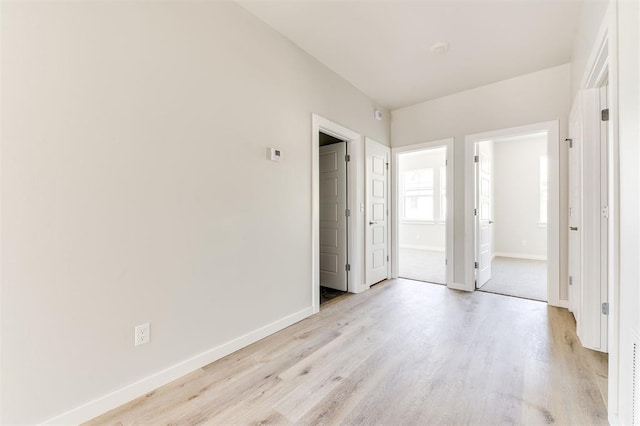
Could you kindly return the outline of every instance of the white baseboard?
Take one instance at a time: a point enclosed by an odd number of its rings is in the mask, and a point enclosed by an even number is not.
[[[428,251],[445,252],[445,249],[441,247],[430,246],[416,245],[407,244],[403,244],[398,247],[401,249],[410,249]]]
[[[549,305],[564,308],[569,309],[569,305],[568,300],[559,300],[555,303],[552,303],[548,302]]]
[[[313,307],[308,307],[221,345],[217,346],[191,358],[185,360],[131,384],[59,415],[44,422],[47,425],[58,424],[78,424],[88,421],[166,384],[213,362],[276,332],[281,330],[312,315]]]
[[[547,257],[546,256],[534,255],[515,253],[494,252],[496,253],[493,253],[493,257],[504,257],[521,259],[532,260],[537,260],[546,261]]]
[[[447,283],[447,287],[452,289],[470,292],[475,290],[472,289],[469,289],[469,286],[465,284],[452,282],[448,284]]]

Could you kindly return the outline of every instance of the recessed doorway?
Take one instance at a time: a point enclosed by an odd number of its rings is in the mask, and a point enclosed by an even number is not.
[[[512,277],[518,275],[524,279],[531,280],[530,285],[539,291],[535,294],[510,294],[517,296],[546,301],[551,305],[566,307],[568,290],[566,282],[561,283],[560,276],[561,267],[566,271],[566,260],[560,253],[561,239],[566,242],[566,235],[560,233],[561,208],[559,193],[560,165],[559,121],[546,122],[465,136],[465,206],[465,248],[465,290],[491,290],[491,285],[503,280],[503,284],[496,293],[508,294],[514,292],[504,286],[518,287],[521,291],[527,286],[525,282],[515,283]],[[528,163],[515,167],[522,160],[517,160],[513,152],[522,149],[527,140],[537,142],[531,145],[531,152],[523,152],[521,156]],[[539,285],[540,281],[546,283],[546,297]],[[505,237],[496,249],[497,238]],[[499,225],[503,228],[497,236],[496,229]],[[501,143],[500,151],[497,155],[495,150]],[[501,163],[497,170],[492,163]],[[495,202],[500,203],[499,214]],[[503,194],[495,196],[498,191]]]
[[[475,288],[484,291],[542,301],[547,301],[547,230],[548,176],[547,137],[545,132],[531,134],[483,141],[476,144],[475,164],[476,182],[476,204],[474,211],[476,222],[476,257],[478,264]]]
[[[319,132],[319,215],[320,297],[320,305],[341,295],[348,291],[348,272],[345,267],[348,263],[348,231],[347,214],[348,210],[347,187],[347,142],[343,140],[323,132]]]
[[[446,147],[442,146],[409,153],[400,154],[398,160],[399,190],[398,194],[399,204],[399,277],[438,284],[446,284],[446,199],[447,195],[446,164]]]
[[[394,149],[394,207],[394,276],[413,280],[445,285],[452,283],[452,259],[453,255],[451,212],[452,198],[449,186],[452,179],[452,150],[453,140],[448,139],[413,146]]]

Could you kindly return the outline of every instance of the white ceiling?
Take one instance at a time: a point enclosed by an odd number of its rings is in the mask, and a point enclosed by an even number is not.
[[[403,1],[331,1],[323,0],[271,1],[241,0],[241,5],[330,68],[383,106],[394,109],[569,62],[581,3],[575,0],[429,1],[425,0]],[[450,42],[450,52],[441,56],[433,56],[429,48],[438,41]]]

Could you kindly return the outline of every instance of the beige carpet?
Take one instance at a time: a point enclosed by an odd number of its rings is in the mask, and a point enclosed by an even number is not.
[[[446,277],[445,252],[432,251],[401,248],[399,251],[399,277],[409,279],[428,282],[438,284],[446,284]]]
[[[495,257],[492,263],[492,278],[478,290],[494,293],[542,301],[547,301],[547,272],[546,261],[529,260],[503,257]]]

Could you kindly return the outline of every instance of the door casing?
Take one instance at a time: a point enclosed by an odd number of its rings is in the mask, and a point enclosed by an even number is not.
[[[568,307],[568,299],[560,299],[560,269],[567,270],[566,261],[561,260],[560,245],[560,220],[559,175],[560,150],[559,135],[559,121],[551,121],[469,135],[465,136],[465,207],[464,211],[465,219],[465,275],[464,284],[457,287],[462,290],[475,291],[475,218],[473,212],[475,201],[475,191],[474,156],[476,143],[489,140],[547,132],[548,178],[548,188],[549,192],[548,205],[547,246],[547,303],[553,306]]]
[[[364,245],[358,242],[364,242],[364,214],[359,207],[364,204],[364,166],[364,141],[361,135],[341,125],[316,114],[312,114],[311,157],[311,262],[311,300],[313,313],[319,312],[320,306],[319,239],[319,133],[322,132],[347,142],[347,153],[350,157],[347,167],[347,179],[348,185],[347,208],[351,210],[351,215],[347,217],[348,241],[348,262],[351,268],[348,272],[349,292],[357,293],[367,289],[364,285]]]

